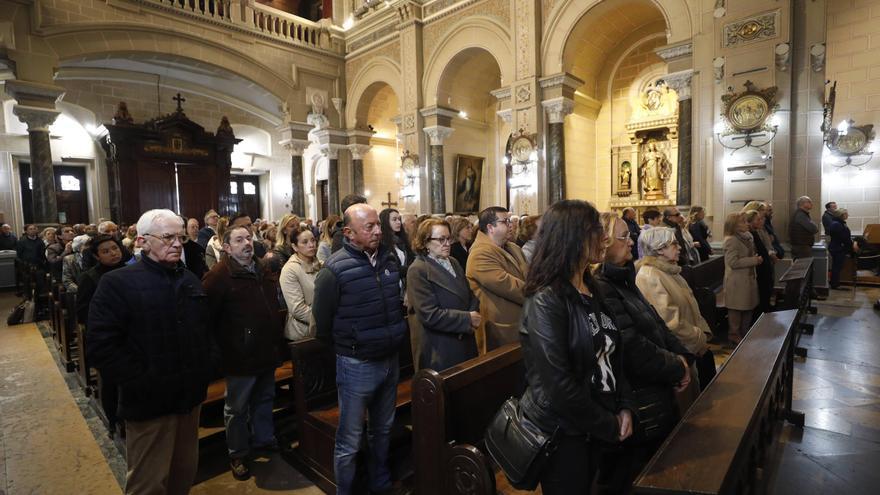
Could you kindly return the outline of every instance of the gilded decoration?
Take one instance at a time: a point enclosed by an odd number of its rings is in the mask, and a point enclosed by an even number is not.
[[[766,13],[729,23],[724,26],[723,33],[723,46],[727,48],[739,46],[777,37],[779,33],[779,18],[780,14],[778,10],[777,11]]]
[[[768,120],[778,107],[777,100],[777,87],[771,87],[759,90],[750,80],[744,84],[746,90],[738,93],[734,92],[732,87],[728,88],[728,93],[722,96],[723,111],[722,116],[728,128],[720,134],[725,135],[738,133],[747,134],[763,130],[770,130]]]

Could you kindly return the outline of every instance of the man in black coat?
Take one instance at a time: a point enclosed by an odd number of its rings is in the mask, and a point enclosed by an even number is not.
[[[0,228],[0,251],[7,250],[15,250],[17,243],[18,239],[12,232],[12,227],[8,224],[3,224]]]
[[[216,234],[216,229],[219,219],[219,214],[214,210],[212,209],[207,211],[204,217],[205,226],[198,231],[197,242],[205,250],[210,239]]]
[[[623,210],[622,217],[626,224],[633,243],[631,251],[632,251],[633,259],[639,259],[637,246],[638,242],[638,238],[641,232],[641,228],[637,221],[637,213],[635,209],[628,207]]]
[[[343,233],[343,222],[341,221],[334,226],[325,226],[325,228],[331,228],[332,243],[331,244],[331,253],[334,253],[342,248],[344,236]],[[367,202],[366,197],[358,194],[349,194],[340,201],[340,210],[343,214],[349,207],[355,204],[366,204]]]
[[[143,249],[140,261],[103,275],[90,305],[86,349],[87,357],[100,373],[119,384],[118,418],[125,420],[127,471],[125,493],[188,493],[196,474],[198,462],[198,433],[200,406],[206,396],[207,386],[214,370],[208,326],[207,298],[201,282],[179,262],[186,237],[182,219],[170,210],[150,210],[143,214],[137,224],[138,240]]]
[[[279,362],[278,344],[284,339],[277,285],[262,262],[254,257],[254,245],[250,229],[240,225],[227,230],[222,241],[225,254],[204,277],[204,287],[208,296],[212,329],[219,345],[227,388],[224,411],[227,444],[233,476],[240,481],[250,478],[247,456],[254,450],[277,450],[277,443],[274,436],[273,409],[275,390],[274,372]]]

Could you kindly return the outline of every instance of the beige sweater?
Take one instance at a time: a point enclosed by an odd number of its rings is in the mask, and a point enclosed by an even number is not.
[[[682,267],[653,256],[646,256],[637,263],[636,285],[662,318],[670,330],[692,354],[702,355],[708,347],[707,342],[711,332],[707,323],[700,313],[698,304],[688,284],[680,274]]]
[[[312,264],[305,264],[295,253],[288,260],[282,268],[279,281],[283,296],[286,303],[288,312],[285,330],[285,337],[290,340],[298,340],[308,337],[314,336],[314,327],[311,314],[311,308],[314,298],[314,283],[316,276],[322,265],[320,261],[315,260]]]

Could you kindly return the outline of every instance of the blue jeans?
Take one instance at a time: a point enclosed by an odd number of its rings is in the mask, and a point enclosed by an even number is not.
[[[389,490],[392,484],[388,462],[391,431],[394,419],[399,373],[398,357],[396,353],[384,360],[368,361],[337,355],[336,363],[338,399],[340,413],[339,424],[336,434],[334,457],[334,469],[337,486],[337,495],[347,495],[352,494],[356,468],[356,455],[363,437],[365,412],[368,414],[369,471],[369,489],[374,492]]]
[[[245,458],[250,452],[251,446],[258,447],[275,445],[273,418],[273,407],[275,392],[274,369],[255,376],[226,376],[227,387],[224,411],[224,419],[229,457],[235,459]]]

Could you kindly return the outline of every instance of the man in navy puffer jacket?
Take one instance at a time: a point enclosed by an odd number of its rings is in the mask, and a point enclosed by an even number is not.
[[[338,495],[352,494],[356,466],[355,459],[363,434],[365,411],[369,416],[370,441],[369,470],[369,488],[371,493],[390,493],[392,483],[388,462],[391,429],[394,418],[399,369],[398,352],[407,330],[400,302],[400,276],[394,254],[380,246],[381,228],[376,210],[367,204],[355,204],[345,211],[343,222],[343,248],[333,254],[316,277],[312,310],[316,328],[316,337],[333,344],[337,357],[336,365],[340,415],[334,454],[334,467]]]

